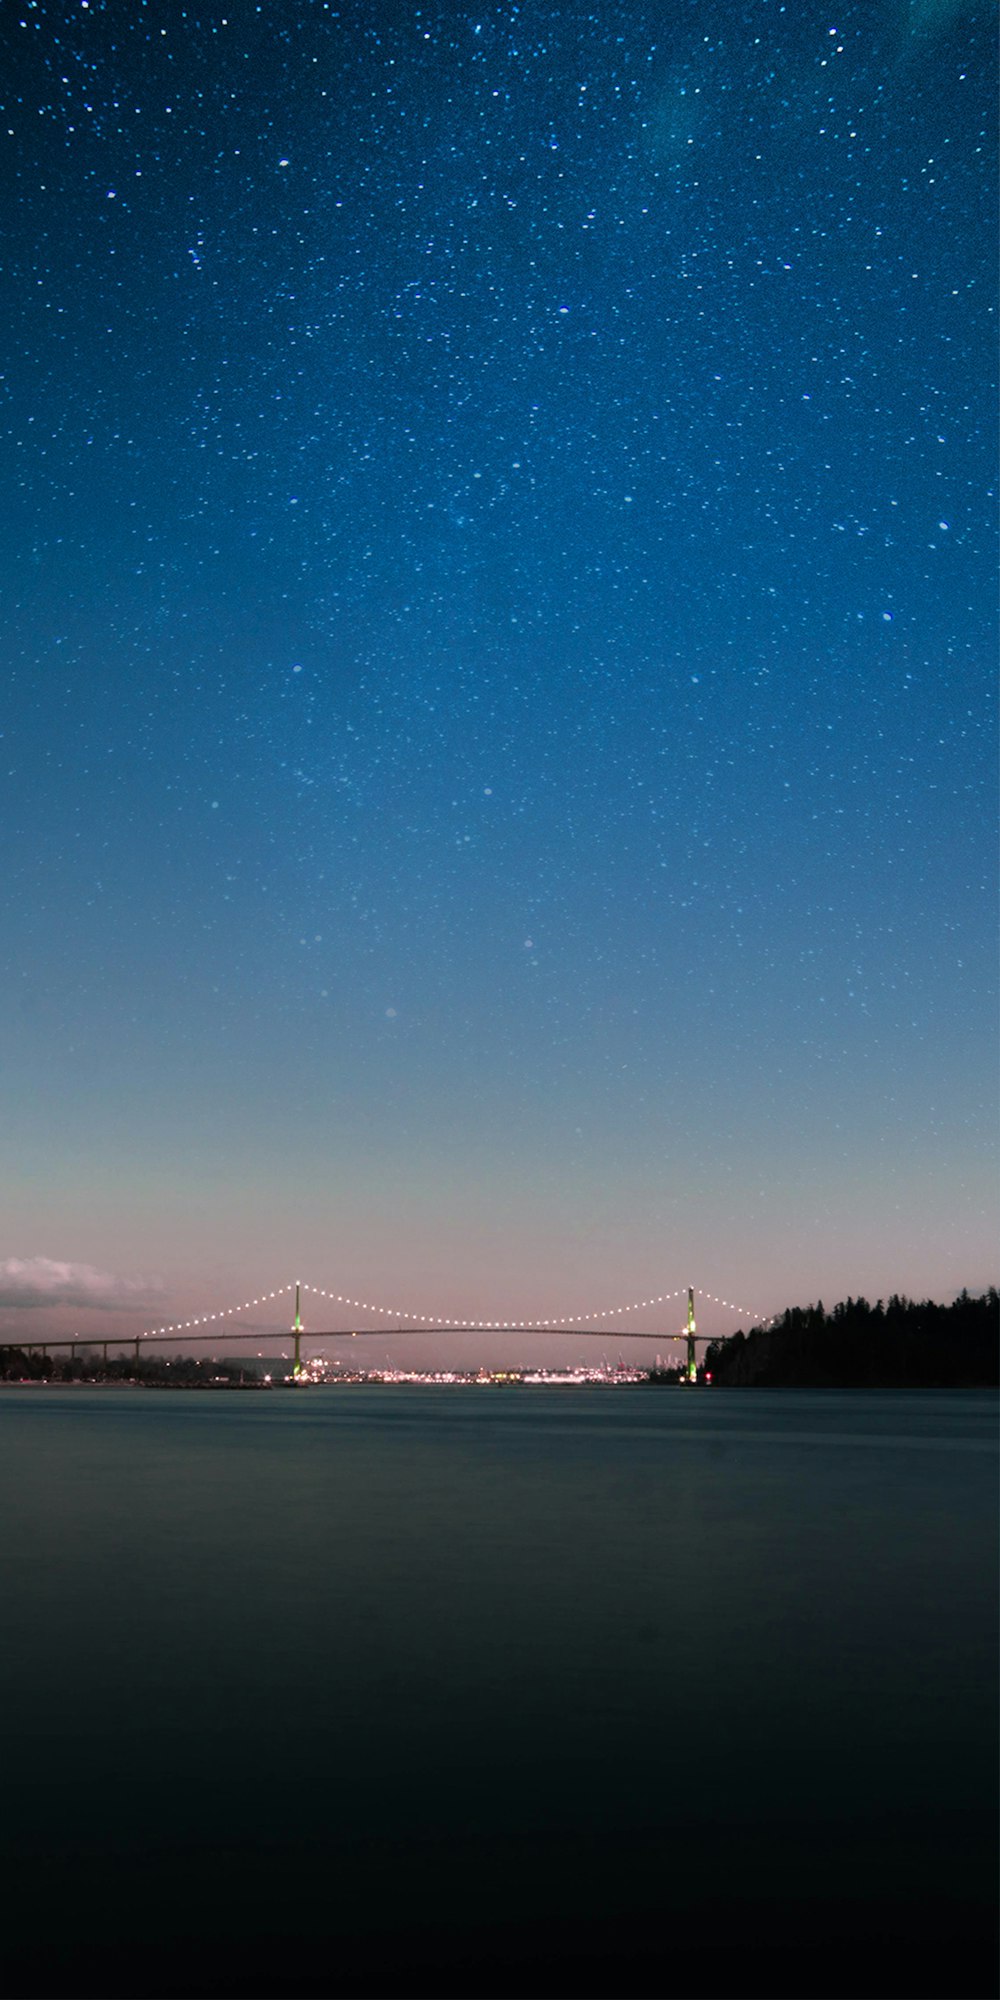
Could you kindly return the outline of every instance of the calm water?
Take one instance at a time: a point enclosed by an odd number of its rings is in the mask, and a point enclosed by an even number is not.
[[[977,1994],[990,1992],[996,1789],[996,1399],[986,1394],[357,1389],[255,1394],[16,1388],[0,1394],[2,1785],[0,1789],[0,1882],[11,1901],[0,1948],[13,1992],[278,1995],[341,1993]]]

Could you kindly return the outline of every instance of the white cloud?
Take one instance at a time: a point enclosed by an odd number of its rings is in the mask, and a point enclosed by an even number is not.
[[[0,1308],[30,1308],[59,1306],[88,1307],[105,1311],[141,1307],[155,1295],[158,1288],[145,1279],[128,1279],[100,1271],[87,1264],[36,1257],[0,1259]]]

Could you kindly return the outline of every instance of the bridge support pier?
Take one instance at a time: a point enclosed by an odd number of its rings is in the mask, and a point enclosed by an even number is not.
[[[301,1335],[303,1330],[302,1326],[300,1306],[300,1284],[296,1280],[295,1297],[295,1317],[293,1326],[294,1344],[293,1378],[298,1380],[302,1374],[301,1353]]]
[[[694,1300],[693,1287],[688,1287],[687,1340],[686,1378],[690,1384],[697,1383],[697,1364],[695,1346],[695,1338],[696,1326],[694,1310]]]

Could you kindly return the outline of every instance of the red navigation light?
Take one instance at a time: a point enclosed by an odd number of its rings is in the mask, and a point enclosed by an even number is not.
[[[706,1384],[711,1384],[713,1379],[711,1371],[706,1371],[705,1378]]]

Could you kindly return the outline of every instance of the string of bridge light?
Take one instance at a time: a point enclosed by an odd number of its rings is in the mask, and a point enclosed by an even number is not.
[[[411,1320],[432,1327],[466,1326],[486,1330],[540,1330],[588,1324],[598,1320],[610,1320],[671,1302],[686,1295],[688,1287],[678,1287],[673,1291],[609,1308],[568,1314],[543,1319],[473,1320],[419,1313],[393,1306],[382,1306],[369,1301],[363,1301],[304,1283],[302,1290],[352,1308],[377,1313],[381,1316]],[[696,1296],[746,1317],[754,1317],[749,1309],[696,1288]]]
[[[335,1293],[324,1288],[303,1284],[301,1290],[356,1310],[372,1312],[386,1318],[405,1319],[438,1330],[456,1327],[486,1330],[543,1330],[587,1324],[594,1320],[609,1319],[666,1303],[682,1296],[684,1288],[662,1295],[591,1313],[568,1314],[558,1318],[537,1319],[481,1320],[421,1313],[394,1306],[385,1306]]]
[[[300,1291],[358,1311],[374,1313],[384,1318],[411,1321],[415,1330],[421,1326],[437,1330],[462,1327],[477,1330],[548,1330],[588,1325],[601,1321],[613,1320],[669,1303],[686,1295],[688,1287],[679,1287],[667,1293],[608,1308],[541,1319],[479,1320],[429,1314],[357,1299],[303,1282],[284,1285],[227,1308],[147,1330],[148,1336],[181,1333],[220,1325],[227,1319],[261,1307]],[[695,1296],[752,1321],[760,1319],[749,1309],[695,1287]]]
[[[262,1292],[259,1296],[236,1305],[221,1309],[216,1312],[145,1330],[145,1338],[172,1333],[179,1333],[197,1328],[204,1328],[251,1309],[266,1305],[296,1291],[296,1284],[287,1284],[269,1292]]]

